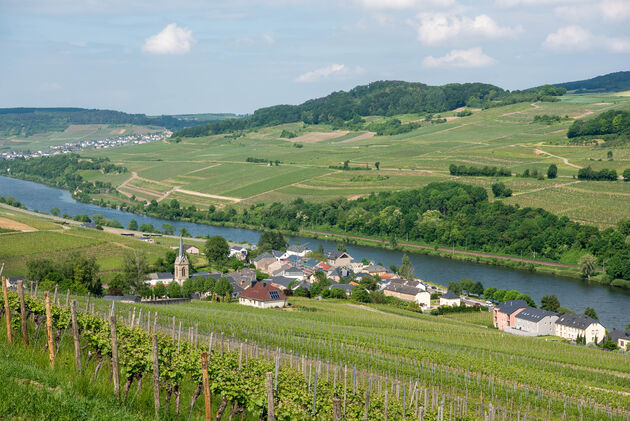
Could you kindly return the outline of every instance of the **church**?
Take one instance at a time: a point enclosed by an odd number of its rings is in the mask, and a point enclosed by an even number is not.
[[[161,282],[166,286],[172,282],[176,282],[182,286],[185,280],[189,279],[189,262],[184,249],[183,240],[181,236],[180,238],[178,253],[174,263],[174,273],[162,272],[148,274],[148,279],[144,282],[152,287]]]

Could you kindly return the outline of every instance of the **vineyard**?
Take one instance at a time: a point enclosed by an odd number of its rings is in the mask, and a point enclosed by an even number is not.
[[[67,352],[64,360],[85,375],[104,381],[124,406],[130,402],[155,411],[154,418],[204,419],[209,407],[213,419],[323,419],[373,420],[396,419],[452,420],[497,419],[519,420],[541,419],[577,419],[630,420],[630,363],[627,355],[537,339],[507,336],[487,328],[476,318],[473,323],[408,313],[402,310],[385,313],[383,308],[354,308],[343,304],[294,300],[290,311],[257,310],[230,304],[193,303],[174,306],[117,304],[89,297],[58,296],[57,292],[47,294],[50,312],[36,287],[24,293],[9,291],[2,310],[12,328],[2,334],[19,346],[19,331],[30,347],[48,348],[51,369]],[[207,353],[207,396],[204,392],[202,356]]]

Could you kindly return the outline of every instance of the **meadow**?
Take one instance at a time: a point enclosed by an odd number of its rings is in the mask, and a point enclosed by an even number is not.
[[[132,251],[144,254],[149,263],[153,263],[159,257],[163,257],[170,247],[177,245],[177,239],[165,237],[155,239],[155,244],[150,244],[133,238],[122,236],[116,233],[90,229],[58,223],[36,216],[26,214],[0,207],[0,227],[4,226],[1,221],[14,221],[34,229],[29,231],[13,230],[6,232],[0,232],[0,243],[4,244],[0,249],[0,263],[6,263],[5,275],[12,276],[26,276],[26,263],[29,259],[46,258],[57,260],[72,252],[77,252],[89,257],[95,257],[101,271],[101,276],[104,282],[122,267],[125,254]],[[193,257],[195,264],[198,258]]]
[[[333,132],[332,126],[292,123],[236,134],[183,139],[178,143],[156,143],[88,152],[92,155],[103,155],[137,173],[137,178],[94,174],[92,178],[120,185],[127,182],[120,191],[148,200],[169,200],[175,198],[184,204],[198,207],[247,206],[260,202],[291,201],[299,197],[305,200],[324,201],[341,197],[356,198],[374,191],[387,191],[416,188],[432,182],[454,179],[490,188],[498,179],[490,177],[452,177],[448,171],[449,164],[507,167],[516,175],[528,169],[545,173],[551,163],[558,165],[558,178],[554,180],[513,177],[500,179],[516,193],[507,202],[524,206],[541,207],[576,220],[601,227],[611,226],[622,219],[630,217],[630,208],[623,205],[629,194],[630,184],[622,182],[585,182],[574,179],[579,167],[612,168],[621,173],[630,166],[630,146],[605,147],[571,145],[566,137],[566,130],[574,119],[587,117],[609,109],[630,109],[630,98],[611,95],[567,95],[558,102],[522,103],[483,110],[474,110],[471,116],[458,118],[452,112],[439,115],[448,119],[445,123],[437,124],[426,122],[423,115],[398,115],[402,122],[421,121],[421,127],[408,133],[392,136],[367,136],[362,132]],[[561,121],[548,124],[533,122],[535,115],[561,115]],[[329,166],[341,166],[347,160],[350,167],[368,167],[369,170],[340,171]],[[246,162],[247,158],[263,159],[279,163],[270,167],[263,163]],[[285,130],[299,137],[290,139],[280,137]],[[373,116],[367,120],[376,121],[385,117]],[[609,151],[614,153],[611,161],[608,156]]]

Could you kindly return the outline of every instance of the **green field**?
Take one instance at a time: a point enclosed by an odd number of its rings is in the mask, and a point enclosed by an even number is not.
[[[0,241],[3,245],[0,249],[0,263],[6,263],[5,275],[12,276],[24,276],[26,272],[26,263],[29,259],[46,257],[57,260],[71,252],[78,252],[89,257],[94,256],[102,272],[102,277],[105,282],[111,276],[113,271],[119,270],[122,266],[124,254],[132,250],[145,254],[149,263],[153,263],[158,257],[164,256],[169,247],[177,244],[177,240],[173,238],[162,237],[157,239],[155,244],[149,244],[134,238],[126,237],[113,233],[59,224],[40,217],[23,214],[16,211],[0,208],[0,228],[3,224],[3,218],[24,224],[37,230],[30,232],[13,231],[9,232],[0,232]]]
[[[453,179],[490,188],[497,179],[489,177],[452,177],[448,172],[449,164],[504,166],[517,173],[534,168],[543,173],[551,163],[558,165],[559,177],[554,180],[525,179],[516,177],[502,179],[516,194],[506,202],[527,206],[541,207],[576,220],[602,227],[611,226],[621,219],[630,217],[630,207],[623,205],[630,192],[630,184],[622,182],[576,182],[577,167],[612,168],[620,173],[630,166],[630,146],[610,148],[569,145],[566,130],[573,120],[611,109],[630,109],[630,98],[611,95],[575,95],[562,97],[560,102],[522,103],[484,110],[475,110],[471,116],[458,118],[452,112],[441,114],[449,120],[441,125],[424,122],[420,128],[401,135],[360,137],[364,132],[337,133],[331,140],[329,126],[293,123],[247,132],[236,138],[224,135],[185,139],[179,144],[157,143],[90,152],[94,155],[105,155],[136,173],[142,180],[130,180],[126,192],[147,200],[175,198],[184,203],[200,207],[225,205],[241,199],[237,206],[247,206],[257,202],[290,201],[300,196],[306,200],[323,201],[340,197],[355,198],[373,191],[386,191],[416,188],[432,182]],[[567,115],[569,119],[549,125],[532,122],[535,115]],[[369,166],[371,171],[341,171],[328,168],[346,161],[353,167]],[[245,162],[248,157],[281,162],[279,166]],[[124,180],[124,176],[97,176],[119,186]],[[304,138],[280,139],[281,130],[288,130]],[[419,121],[420,115],[399,115],[402,121]],[[613,161],[606,158],[609,150],[613,150]],[[380,171],[376,171],[373,164],[380,161]],[[201,194],[177,192],[177,188]],[[207,197],[207,195],[225,196],[226,199]],[[369,120],[377,120],[384,117],[374,116]]]

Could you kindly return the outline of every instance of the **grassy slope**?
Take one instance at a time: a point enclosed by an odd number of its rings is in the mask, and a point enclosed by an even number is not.
[[[124,254],[131,250],[145,254],[149,262],[153,263],[157,258],[164,255],[170,246],[176,245],[177,239],[163,238],[156,239],[156,244],[149,244],[133,238],[124,237],[117,234],[77,227],[62,226],[49,220],[35,216],[27,215],[0,207],[0,217],[16,221],[36,229],[32,232],[21,232],[17,231],[0,233],[0,241],[3,245],[0,249],[0,262],[6,263],[6,270],[5,275],[11,276],[26,275],[26,261],[31,258],[47,257],[53,259],[58,259],[70,252],[76,251],[88,256],[95,256],[100,267],[103,279],[108,280],[113,271],[121,269]]]
[[[302,148],[293,147],[293,142],[279,138],[283,128],[299,134],[331,131],[327,125],[311,126],[295,123],[260,130],[235,139],[223,136],[187,139],[178,144],[158,143],[91,152],[98,155],[107,155],[115,162],[122,163],[141,177],[130,182],[126,192],[153,199],[175,187],[198,192],[242,199],[239,206],[246,206],[254,202],[289,201],[299,196],[307,200],[322,201],[342,196],[351,198],[371,192],[415,188],[434,181],[453,179],[448,173],[449,164],[505,166],[516,172],[534,168],[544,172],[551,163],[558,164],[560,177],[555,180],[543,180],[514,178],[503,180],[516,194],[506,202],[527,206],[542,207],[573,219],[601,226],[609,226],[624,218],[630,217],[630,209],[623,203],[630,195],[630,183],[572,183],[578,169],[563,162],[562,158],[579,167],[590,165],[597,169],[608,167],[621,172],[630,166],[630,146],[614,148],[614,161],[605,159],[608,149],[569,145],[564,133],[572,120],[548,125],[531,122],[536,114],[552,114],[577,118],[613,108],[630,109],[630,98],[600,95],[567,96],[557,103],[518,104],[475,112],[472,116],[452,119],[443,124],[433,125],[427,124],[417,130],[397,136],[377,136],[354,140],[352,133],[338,138],[303,144]],[[185,203],[203,207],[229,203],[218,199],[173,192],[173,197]],[[372,165],[378,160],[381,164],[381,171],[339,171],[328,169],[329,165],[338,165],[349,159],[352,166]],[[489,189],[495,178],[466,177],[459,180],[484,186]],[[244,162],[249,157],[282,161],[279,167]],[[109,180],[116,185],[122,183],[122,178],[93,174],[91,178]],[[405,121],[418,120],[419,116],[405,115],[400,118]],[[132,191],[134,187],[146,189],[144,194]],[[152,195],[145,192],[147,188],[157,193]],[[442,113],[447,117],[454,113]]]

